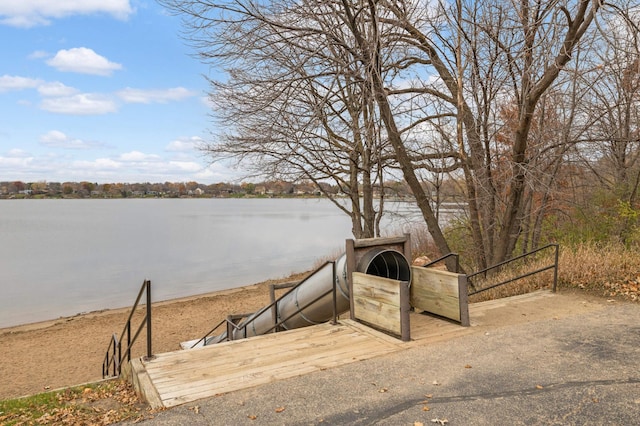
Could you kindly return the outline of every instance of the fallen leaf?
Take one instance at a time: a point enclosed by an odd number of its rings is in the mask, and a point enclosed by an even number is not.
[[[276,414],[277,413],[281,413],[281,412],[285,411],[285,407],[283,406],[281,407],[279,407],[275,409]]]

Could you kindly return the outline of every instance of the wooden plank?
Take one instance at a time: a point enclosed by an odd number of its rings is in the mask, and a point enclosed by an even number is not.
[[[206,370],[212,374],[216,375],[223,374],[229,374],[239,371],[244,371],[254,366],[267,365],[271,363],[276,363],[283,359],[287,359],[293,357],[303,357],[313,355],[317,353],[326,353],[339,347],[340,340],[332,339],[320,344],[315,344],[302,347],[289,345],[275,346],[268,351],[264,351],[258,354],[251,351],[251,353],[239,353],[232,356],[222,357],[218,357],[214,367],[211,359],[216,355],[214,350],[209,356],[193,360],[185,365],[181,368],[177,368],[173,365],[168,365],[153,371],[155,383],[170,381],[175,377],[181,375],[201,375],[202,373],[196,369],[200,365],[205,366]],[[344,337],[342,340],[356,342],[358,336],[350,335]],[[286,347],[286,353],[282,350]]]
[[[347,325],[351,328],[367,335],[367,336],[377,340],[384,345],[389,345],[397,346],[399,349],[403,347],[403,343],[395,337],[383,332],[370,327],[355,320],[348,319],[344,320],[341,320],[341,322]]]
[[[269,363],[265,365],[260,365],[231,373],[217,376],[182,376],[180,380],[157,387],[163,400],[185,393],[198,394],[209,393],[213,390],[214,394],[229,389],[245,388],[255,386],[256,382],[263,383],[286,377],[292,377],[321,369],[327,365],[337,361],[344,362],[345,357],[351,360],[355,358],[369,357],[373,355],[377,346],[364,344],[349,348],[346,343],[340,347],[329,351],[316,353],[305,357],[297,356],[287,356],[275,363]],[[377,351],[382,354],[388,351]]]
[[[401,318],[400,287],[402,282],[381,277],[354,272],[352,275],[353,285],[354,317],[374,326],[398,335],[402,335]]]
[[[460,311],[459,288],[459,274],[428,268],[412,267],[412,281],[410,294],[411,305],[416,308],[425,311],[458,321],[461,321]]]
[[[282,356],[282,347],[290,347],[292,352],[317,351],[341,338],[341,334],[347,336],[343,338],[354,338],[354,332],[346,327],[340,328],[328,328],[321,326],[317,328],[324,328],[325,333],[301,332],[296,333],[295,339],[270,339],[262,342],[254,341],[260,338],[251,338],[251,351],[247,353],[245,344],[248,340],[233,342],[242,342],[242,345],[227,345],[223,343],[206,347],[202,350],[171,353],[167,356],[159,356],[154,360],[146,362],[147,370],[154,373],[157,377],[162,377],[164,371],[169,371],[176,374],[192,368],[193,363],[204,359],[209,367],[213,369],[228,368],[229,360],[240,359],[245,365],[256,359],[266,360],[270,355]],[[283,336],[286,333],[278,333]]]
[[[400,301],[399,297],[400,291],[400,281],[388,279],[376,276],[355,272],[353,274],[354,285],[353,294],[355,298],[362,298],[390,305],[396,307],[400,308]]]
[[[129,377],[131,382],[139,395],[143,397],[152,408],[161,408],[163,404],[159,394],[150,377],[139,358],[133,358],[129,364],[129,370],[126,375]]]
[[[299,350],[300,340],[284,346],[273,340],[275,356],[254,358],[248,363],[240,359],[245,355],[251,353],[251,338],[245,341],[245,348],[234,357],[229,357],[230,368],[223,370],[213,370],[207,365],[208,355],[205,351],[199,351],[202,357],[201,361],[191,360],[191,369],[176,375],[170,380],[160,381],[153,379],[165,407],[170,407],[214,395],[254,386],[327,368],[377,356],[398,350],[398,346],[381,341],[343,324],[340,332],[324,336],[328,340],[321,350],[310,348]]]
[[[364,248],[381,246],[390,245],[403,245],[407,240],[407,233],[406,235],[395,237],[374,238],[362,239],[358,239],[354,241],[354,248]]]
[[[398,335],[401,335],[401,319],[399,307],[392,306],[363,298],[358,298],[353,301],[355,302],[354,309],[356,319],[361,320],[371,325]]]

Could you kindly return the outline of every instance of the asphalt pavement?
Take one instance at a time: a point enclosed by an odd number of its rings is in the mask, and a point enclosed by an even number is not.
[[[154,414],[154,418],[142,422],[143,426],[161,425],[505,425],[640,425],[640,304],[603,300],[600,308],[576,314],[511,325],[480,327],[473,333],[450,340],[413,348],[384,356],[187,404]]]

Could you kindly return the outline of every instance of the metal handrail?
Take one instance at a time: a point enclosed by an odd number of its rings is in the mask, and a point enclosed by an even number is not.
[[[530,276],[542,272],[552,269],[554,269],[554,275],[552,291],[555,293],[557,289],[559,255],[559,245],[556,243],[552,243],[532,251],[507,260],[474,273],[466,275],[468,281],[470,282],[470,278],[481,274],[485,274],[491,270],[496,269],[508,264],[526,257],[528,257],[541,251],[553,247],[555,248],[554,263],[552,264],[538,269],[498,283],[469,293],[469,296],[477,294]]]
[[[276,310],[278,302],[289,294],[293,292],[314,275],[325,267],[330,264],[333,266],[333,270],[332,277],[335,277],[335,261],[327,261],[319,267],[297,284],[276,300],[261,309],[254,314],[254,316],[238,326],[240,328],[244,328],[246,338],[246,328],[261,314],[275,306]],[[329,290],[322,295],[303,307],[296,310],[287,320],[291,318],[294,315],[299,313],[303,310],[315,303],[323,297],[329,294]],[[334,302],[333,311],[333,321],[335,324],[337,315],[335,303]],[[274,330],[279,325],[283,322],[278,322],[277,325],[267,330],[267,332]],[[335,278],[333,278],[333,287],[331,291],[335,293]]]
[[[147,337],[147,354],[145,358],[149,359],[153,358],[152,351],[151,307],[151,280],[144,280],[121,334],[119,339],[115,333],[112,336],[103,361],[102,370],[103,378],[108,377],[111,368],[113,371],[112,376],[119,376],[121,372],[122,362],[126,356],[128,363],[131,359],[131,348],[146,325]],[[146,312],[138,328],[133,336],[131,334],[131,321],[134,314],[142,297],[146,291]],[[123,355],[122,343],[126,333],[126,347]]]
[[[453,272],[458,273],[460,268],[459,263],[459,254],[457,253],[452,252],[428,263],[422,266],[425,267],[429,267],[439,262],[447,259],[450,257],[455,257],[455,270],[451,272]]]
[[[190,348],[192,349],[197,346],[200,342],[205,341],[207,337],[208,337],[217,329],[228,320],[226,319],[224,319],[221,321],[208,332],[201,338],[193,344]]]
[[[234,339],[230,332],[230,327],[239,330],[244,329],[244,337],[246,337],[246,332],[247,328],[255,319],[268,310],[274,308],[277,310],[277,305],[279,301],[295,290],[309,279],[315,274],[331,263],[333,270],[332,277],[335,277],[335,261],[327,261],[277,299],[262,308],[258,311],[252,314],[240,315],[231,315],[224,319],[213,328],[204,336],[190,347],[193,348],[208,337],[218,328],[226,322],[227,324],[227,336],[222,341]],[[336,287],[335,279],[333,279],[332,289],[325,292],[310,302],[303,306],[296,309],[291,315],[284,319],[276,322],[273,326],[266,331],[265,334],[277,329],[286,321],[295,315],[300,313],[305,309],[311,306],[329,294],[333,292],[333,314],[332,323],[337,324],[337,310]],[[243,323],[238,324],[234,323],[230,318],[247,317],[254,316]]]

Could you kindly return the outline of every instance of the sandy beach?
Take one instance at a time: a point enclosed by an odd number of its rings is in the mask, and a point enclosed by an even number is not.
[[[0,382],[0,400],[28,395],[59,388],[100,380],[102,363],[111,337],[115,332],[119,337],[131,308],[95,312],[43,322],[0,329],[0,371],[2,375]],[[269,302],[269,284],[300,279],[305,275],[301,274],[282,280],[265,282],[245,287],[181,299],[152,303],[152,348],[154,353],[178,350],[180,342],[199,338],[229,314],[254,312]],[[143,334],[134,347],[133,356],[144,355],[146,348]],[[139,324],[134,315],[133,328]]]

